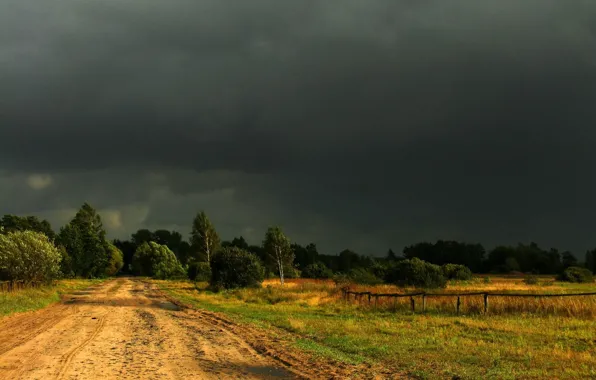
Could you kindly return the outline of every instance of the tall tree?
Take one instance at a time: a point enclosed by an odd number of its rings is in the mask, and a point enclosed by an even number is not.
[[[212,256],[220,246],[220,239],[213,225],[203,210],[201,212],[197,214],[193,221],[191,236],[191,245],[197,259],[202,259],[207,262],[210,262]]]
[[[20,231],[33,231],[43,233],[52,241],[55,239],[55,233],[52,229],[50,223],[46,220],[40,220],[35,216],[27,216],[23,217],[14,215],[4,215],[0,221],[0,226],[4,232],[4,233]]]
[[[93,207],[85,203],[70,222],[61,229],[58,239],[58,243],[64,246],[72,260],[72,267],[75,275],[85,277],[101,277],[105,275],[111,255],[108,242],[106,239],[106,233],[103,227],[100,216]]]
[[[281,285],[284,285],[284,269],[292,269],[294,258],[294,254],[289,240],[279,227],[270,227],[267,231],[263,245],[265,252],[268,254],[269,258],[275,262],[279,275]]]

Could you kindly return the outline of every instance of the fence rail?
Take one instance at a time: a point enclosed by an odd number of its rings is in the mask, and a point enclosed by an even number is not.
[[[48,284],[47,282],[37,281],[28,281],[19,280],[15,281],[0,281],[0,293],[8,293],[20,290],[34,288],[39,288],[43,286]]]
[[[564,293],[560,294],[554,293],[530,294],[526,293],[504,293],[482,292],[452,293],[429,293],[425,292],[407,293],[383,293],[361,292],[351,291],[345,287],[342,290],[344,299],[349,302],[352,294],[355,301],[362,301],[362,297],[366,296],[368,299],[368,304],[371,305],[374,298],[374,306],[377,307],[379,297],[400,298],[410,298],[411,309],[414,313],[416,310],[416,301],[414,297],[422,297],[422,312],[426,311],[426,302],[427,298],[438,297],[457,297],[456,306],[456,311],[459,315],[461,307],[461,298],[468,296],[483,296],[484,302],[484,312],[488,314],[489,308],[489,297],[516,297],[537,298],[560,297],[573,297],[596,296],[596,292],[572,293]]]

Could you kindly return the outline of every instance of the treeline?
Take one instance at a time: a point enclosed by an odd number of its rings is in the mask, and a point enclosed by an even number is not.
[[[49,281],[59,277],[73,277],[92,278],[112,276],[119,272],[123,265],[123,256],[120,250],[107,240],[100,216],[89,204],[85,203],[67,225],[63,226],[57,234],[53,231],[49,222],[33,216],[22,217],[11,215],[5,215],[0,221],[0,280]]]
[[[315,244],[302,245],[292,242],[278,226],[267,229],[260,244],[250,244],[241,236],[228,240],[221,240],[214,226],[204,212],[199,212],[192,222],[190,235],[187,240],[177,231],[142,229],[131,235],[130,239],[109,241],[99,215],[93,207],[85,203],[69,223],[55,233],[48,222],[33,216],[24,217],[5,215],[0,221],[0,234],[3,239],[0,246],[0,279],[20,279],[26,275],[13,273],[11,267],[33,267],[50,260],[43,275],[47,278],[60,276],[88,278],[110,276],[120,272],[129,274],[165,278],[188,276],[194,279],[212,279],[214,258],[222,251],[226,257],[245,257],[249,253],[262,272],[258,277],[278,277],[283,284],[285,278],[305,277],[310,278],[343,278],[362,283],[400,282],[396,267],[406,272],[407,266],[423,268],[416,258],[434,267],[424,267],[432,273],[440,271],[447,280],[454,268],[448,265],[455,264],[459,274],[466,268],[475,273],[510,273],[561,274],[568,268],[582,266],[592,272],[596,271],[596,249],[586,253],[585,262],[579,263],[575,256],[567,251],[561,252],[555,249],[543,249],[534,243],[514,246],[499,246],[487,252],[481,244],[439,240],[433,244],[425,242],[405,247],[400,255],[391,250],[380,257],[363,255],[347,249],[333,255],[320,253]]]

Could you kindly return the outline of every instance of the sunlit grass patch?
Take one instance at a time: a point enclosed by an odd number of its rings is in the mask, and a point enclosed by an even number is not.
[[[27,289],[9,293],[0,293],[0,317],[14,313],[35,310],[43,308],[53,303],[60,301],[60,295],[82,289],[101,282],[101,280],[90,280],[70,279],[68,280],[60,280],[53,286],[47,286],[39,288]]]
[[[341,292],[332,281],[290,280],[284,288],[270,281],[261,289],[247,289],[214,293],[205,290],[207,284],[199,284],[197,288],[186,282],[157,282],[171,295],[199,307],[227,314],[230,318],[272,331],[272,327],[288,331],[297,337],[296,347],[315,355],[353,364],[373,363],[421,378],[513,378],[592,378],[596,376],[596,319],[585,315],[574,316],[578,309],[577,301],[560,298],[549,299],[554,305],[528,309],[520,303],[507,310],[505,304],[511,298],[504,298],[501,306],[496,298],[490,302],[495,311],[488,314],[468,312],[470,304],[465,303],[463,315],[454,315],[454,300],[448,297],[425,314],[409,312],[409,299],[400,300],[396,307],[376,308],[363,304],[346,303],[341,297]],[[570,285],[558,283],[550,284],[546,290],[539,285],[526,285],[519,279],[493,279],[489,284],[479,278],[465,283],[454,283],[449,285],[446,292],[488,289],[492,291],[559,292],[584,292],[594,288],[593,284]],[[359,288],[379,292],[395,292],[404,290],[387,285]],[[559,313],[567,307],[571,309],[571,313]],[[534,297],[523,300],[534,302]]]

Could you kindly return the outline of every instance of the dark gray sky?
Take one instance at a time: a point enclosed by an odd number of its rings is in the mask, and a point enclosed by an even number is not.
[[[317,243],[327,254],[349,247],[363,253],[379,254],[425,239],[462,239],[490,245],[532,241],[580,253],[596,245],[596,154],[596,2],[589,0],[372,0],[250,0],[0,0],[0,213],[35,214],[48,218],[57,228],[71,218],[80,204],[87,200],[100,210],[111,237],[126,237],[138,228],[173,228],[187,234],[194,212],[205,209],[225,239],[241,234],[254,243],[260,241],[268,224],[282,225],[293,241]]]

